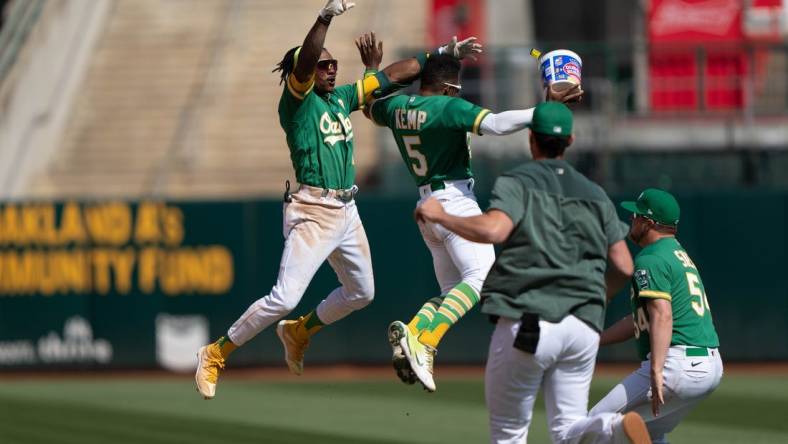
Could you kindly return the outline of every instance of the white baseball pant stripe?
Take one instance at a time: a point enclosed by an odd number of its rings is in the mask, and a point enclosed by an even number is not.
[[[317,315],[323,323],[330,324],[369,304],[374,296],[374,282],[369,244],[354,201],[346,203],[331,197],[316,196],[305,187],[292,195],[292,201],[284,205],[283,233],[286,239],[276,283],[269,294],[255,301],[230,328],[227,335],[235,345],[242,345],[263,330],[289,313],[296,307],[317,270],[327,258],[342,285],[330,293],[317,307]]]
[[[438,224],[419,222],[419,228],[425,243],[431,252],[435,274],[441,290],[444,295],[451,289],[461,282],[465,282],[479,293],[489,270],[495,261],[495,254],[493,245],[476,243],[467,240]],[[472,190],[473,180],[446,181],[447,188],[429,193],[428,186],[420,188],[422,199],[416,204],[419,206],[430,197],[436,198],[442,205],[447,213],[456,216],[473,216],[482,214]]]
[[[543,390],[549,430],[552,442],[568,444],[614,443],[627,442],[621,426],[623,416],[617,413],[603,413],[589,416],[587,410],[589,390],[599,343],[599,333],[575,316],[569,315],[556,324],[539,320],[540,336],[535,355],[512,347],[520,326],[520,321],[506,318],[499,318],[491,340],[485,374],[485,395],[489,414],[491,442],[498,444],[521,444],[526,443],[534,405],[540,386]]]
[[[654,416],[651,409],[651,395],[650,358],[642,362],[640,367],[615,386],[608,394],[593,407],[590,413],[613,412],[623,413],[634,411],[640,414],[646,422],[653,443],[667,443],[666,434],[672,431],[685,416],[702,400],[711,394],[720,383],[723,372],[722,361],[718,349],[708,349],[710,355],[701,357],[693,356],[686,356],[686,346],[673,346],[668,349],[663,372],[663,396],[665,404],[660,407],[659,417]]]

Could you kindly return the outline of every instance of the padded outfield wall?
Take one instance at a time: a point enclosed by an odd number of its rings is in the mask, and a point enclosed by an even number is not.
[[[120,202],[6,203],[0,206],[0,369],[53,368],[165,368],[182,371],[191,367],[197,347],[222,334],[253,300],[266,294],[275,281],[283,240],[281,231],[282,203],[276,201],[242,201],[234,202]],[[722,356],[728,360],[788,360],[788,262],[786,226],[788,194],[743,193],[678,196],[683,210],[679,237],[701,271],[722,346]],[[411,217],[415,199],[359,198],[359,207],[371,245],[376,284],[376,298],[372,305],[316,335],[307,354],[307,363],[387,363],[390,354],[385,329],[392,319],[408,319],[424,300],[438,293],[429,254]],[[440,362],[483,364],[492,325],[475,309],[445,338],[440,349]],[[232,357],[235,366],[281,364],[283,352],[272,329],[258,336]],[[301,315],[312,309],[338,282],[327,264],[322,266],[293,315]],[[603,349],[601,360],[632,360],[636,358],[633,344]],[[608,310],[608,324],[616,320],[628,310],[628,296],[623,292]]]

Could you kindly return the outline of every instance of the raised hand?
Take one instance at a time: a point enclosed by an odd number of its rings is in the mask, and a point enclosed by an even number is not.
[[[377,43],[374,31],[362,35],[354,41],[359,51],[362,61],[367,69],[373,69],[378,70],[383,56],[382,41]]]
[[[326,19],[330,19],[331,17],[340,15],[347,11],[355,6],[356,3],[345,0],[329,0],[326,4],[321,10],[319,14],[321,18]]]
[[[445,45],[441,46],[438,51],[441,54],[448,54],[453,56],[458,59],[462,59],[466,57],[476,60],[475,54],[483,52],[483,48],[482,44],[476,42],[477,38],[473,36],[458,42],[457,36],[453,36],[451,41]]]

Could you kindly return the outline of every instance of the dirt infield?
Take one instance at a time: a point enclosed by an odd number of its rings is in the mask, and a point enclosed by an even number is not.
[[[322,381],[328,380],[339,381],[352,381],[397,379],[390,366],[348,365],[307,365],[303,376],[296,376],[289,373],[286,367],[234,368],[230,367],[222,374],[222,378],[243,380],[260,379],[272,381],[293,382]],[[169,378],[178,379],[191,377],[191,373],[174,373],[158,369],[140,370],[76,370],[60,371],[44,370],[22,371],[0,371],[0,381],[28,379],[78,379]],[[763,375],[788,377],[788,362],[743,363],[725,363],[726,374],[759,376]],[[457,379],[482,378],[485,369],[481,366],[440,365],[435,368],[441,378]],[[597,365],[596,374],[607,376],[625,375],[637,368],[638,363],[605,363]]]

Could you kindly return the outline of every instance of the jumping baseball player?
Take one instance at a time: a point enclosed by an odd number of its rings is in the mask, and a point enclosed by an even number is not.
[[[550,434],[554,443],[605,443],[616,442],[651,443],[643,419],[637,414],[601,413],[587,417],[588,395],[604,319],[605,301],[625,285],[632,271],[632,260],[625,242],[626,227],[618,218],[614,206],[604,191],[563,160],[564,151],[572,142],[572,114],[564,104],[546,101],[538,105],[533,112],[529,139],[533,160],[506,173],[497,179],[487,213],[473,216],[452,215],[440,198],[429,198],[416,211],[417,218],[441,227],[473,242],[501,244],[501,251],[486,279],[482,291],[482,311],[490,315],[497,323],[490,345],[485,376],[486,403],[489,410],[491,441],[495,443],[520,444],[525,443],[538,390],[543,389]]]
[[[460,60],[483,50],[473,37],[445,49],[445,54],[433,56],[427,59],[422,72],[419,95],[399,95],[375,101],[370,105],[370,117],[378,124],[390,128],[409,171],[416,182],[421,197],[417,206],[431,197],[439,199],[449,213],[460,216],[481,215],[473,189],[474,180],[470,165],[469,134],[503,135],[524,129],[531,120],[533,109],[508,111],[496,114],[456,96],[462,88],[459,84]],[[402,382],[413,384],[415,375],[427,391],[434,392],[433,363],[437,347],[448,329],[477,304],[483,282],[495,259],[493,246],[469,241],[432,222],[419,222],[419,229],[432,255],[434,268],[442,294],[427,301],[407,325],[400,321],[391,322],[388,333],[393,352],[393,365]],[[562,93],[554,93],[554,100],[575,101],[583,94],[579,87]]]
[[[294,169],[299,185],[293,194],[286,190],[283,233],[286,239],[276,283],[269,294],[254,302],[220,339],[199,349],[195,379],[198,391],[208,400],[214,396],[219,373],[231,352],[295,309],[319,266],[327,259],[342,284],[333,291],[312,311],[296,320],[282,320],[277,325],[277,333],[284,346],[286,361],[291,372],[300,375],[303,370],[303,357],[311,336],[322,328],[369,304],[375,294],[369,244],[354,201],[356,192],[353,153],[353,129],[349,114],[360,109],[374,96],[384,95],[413,80],[420,74],[423,61],[413,58],[399,61],[378,72],[382,56],[382,44],[376,43],[374,34],[363,35],[356,43],[367,69],[364,79],[348,85],[335,87],[338,63],[323,46],[327,31],[332,19],[353,7],[354,3],[343,0],[329,0],[306,37],[302,46],[293,48],[287,52],[275,71],[281,71],[281,83],[285,83],[279,105],[280,123],[286,134]]]
[[[636,202],[624,202],[620,205],[633,213],[629,237],[643,249],[636,257],[631,290],[631,314],[604,331],[601,336],[601,345],[623,342],[635,336],[639,356],[643,361],[640,367],[616,386],[591,410],[591,414],[606,412],[638,412],[645,420],[651,437],[655,443],[668,443],[666,435],[703,399],[710,395],[720,383],[723,372],[723,364],[718,350],[719,342],[713,323],[706,292],[697,267],[676,238],[680,209],[674,197],[667,192],[657,189],[647,189],[641,193]]]

